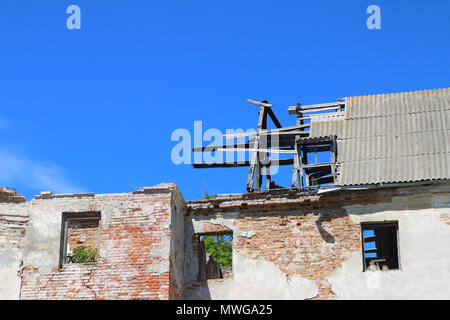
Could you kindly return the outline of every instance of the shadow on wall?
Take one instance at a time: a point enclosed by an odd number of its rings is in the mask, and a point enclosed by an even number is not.
[[[186,217],[185,226],[186,230],[185,245],[185,276],[184,299],[191,300],[211,300],[211,295],[207,281],[207,271],[206,264],[207,256],[203,241],[200,241],[200,235],[196,234],[193,225],[191,217]]]
[[[331,221],[331,216],[329,215],[325,215],[321,214],[319,218],[320,219],[317,219],[315,223],[320,234],[323,240],[328,243],[335,243],[335,238],[322,227],[322,223]]]

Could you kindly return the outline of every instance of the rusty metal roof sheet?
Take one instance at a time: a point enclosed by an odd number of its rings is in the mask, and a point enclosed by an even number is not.
[[[339,185],[349,185],[402,182],[442,179],[450,179],[450,88],[442,89],[346,98],[345,115],[337,115],[333,117],[316,117],[311,120],[311,127],[310,136],[315,137],[336,135],[338,142],[338,154],[337,161],[339,176]]]

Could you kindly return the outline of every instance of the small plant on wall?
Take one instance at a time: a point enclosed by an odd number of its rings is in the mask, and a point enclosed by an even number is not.
[[[70,263],[87,263],[96,262],[97,258],[97,250],[87,249],[83,246],[79,247],[77,247],[73,249],[73,254],[67,257],[67,262]]]

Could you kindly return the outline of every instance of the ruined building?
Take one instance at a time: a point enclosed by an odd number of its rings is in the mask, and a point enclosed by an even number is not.
[[[168,183],[120,194],[55,194],[45,191],[30,201],[12,192],[0,191],[0,298],[5,299],[450,299],[450,89],[343,98],[335,102],[309,106],[295,105],[288,110],[298,118],[295,126],[282,127],[268,102],[248,101],[260,107],[257,133],[247,135],[248,141],[231,146],[232,150],[251,152],[251,160],[237,163],[193,164],[197,168],[246,166],[250,168],[246,193],[219,195],[206,200],[185,201],[176,185]],[[202,238],[206,235],[225,235],[232,239],[232,269],[221,268],[205,251]],[[292,179],[284,189],[271,181],[270,165],[292,165]],[[194,152],[221,151],[225,146],[195,148]],[[272,164],[272,153],[286,156]],[[267,129],[268,116],[275,125],[276,129]],[[76,260],[83,254],[89,255],[89,262]],[[321,152],[329,154],[326,160],[315,155]]]

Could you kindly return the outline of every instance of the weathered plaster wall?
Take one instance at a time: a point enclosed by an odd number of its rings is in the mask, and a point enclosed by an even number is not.
[[[334,290],[341,298],[348,299],[450,299],[450,226],[443,221],[442,217],[450,214],[450,189],[446,187],[436,188],[425,188],[421,187],[418,194],[410,195],[411,188],[401,189],[397,192],[407,194],[393,197],[391,201],[372,204],[364,206],[357,204],[343,207],[355,223],[390,220],[398,221],[399,233],[400,263],[400,269],[383,272],[361,272],[361,265],[362,255],[361,251],[355,252],[350,259],[343,264],[342,268],[328,279]],[[432,195],[433,191],[447,191],[443,194]]]
[[[0,190],[0,300],[11,299],[18,299],[20,294],[20,274],[22,255],[22,251],[24,244],[26,231],[26,227],[28,219],[28,209],[24,198],[4,191]]]
[[[172,184],[163,184],[130,193],[101,195],[88,194],[62,195],[43,193],[30,202],[17,195],[0,193],[0,298],[5,299],[197,299],[450,299],[450,293],[450,183],[440,183],[431,185],[332,192],[321,194],[283,190],[278,192],[231,195],[208,200],[190,201],[186,205],[177,187]],[[59,268],[62,212],[80,213],[101,212],[99,258],[96,264],[69,264]],[[400,257],[400,270],[362,272],[361,222],[398,221]],[[200,280],[197,240],[198,233],[233,232],[233,269],[231,278],[205,281]]]
[[[186,218],[185,245],[186,264],[185,269],[186,299],[244,299],[248,298],[267,299],[448,299],[450,295],[450,254],[448,245],[450,234],[448,219],[450,212],[450,184],[443,184],[402,188],[388,188],[353,191],[341,191],[317,195],[288,193],[232,196],[205,201],[193,201],[188,203],[188,214]],[[197,254],[192,246],[192,236],[210,228],[211,224],[233,229],[233,279],[199,281],[196,277],[198,266]],[[398,220],[401,270],[363,272],[360,222]]]
[[[172,194],[177,188],[172,184],[164,184],[125,194],[96,195],[92,194],[66,195],[43,194],[30,202],[30,215],[25,247],[23,253],[23,261],[21,299],[169,299],[169,264],[171,233]],[[90,212],[101,212],[100,229],[99,256],[96,264],[66,264],[59,268],[61,225],[63,212],[77,213]]]
[[[184,268],[184,218],[186,207],[185,202],[180,192],[177,188],[172,194],[171,232],[170,247],[170,284],[169,299],[183,299]]]

